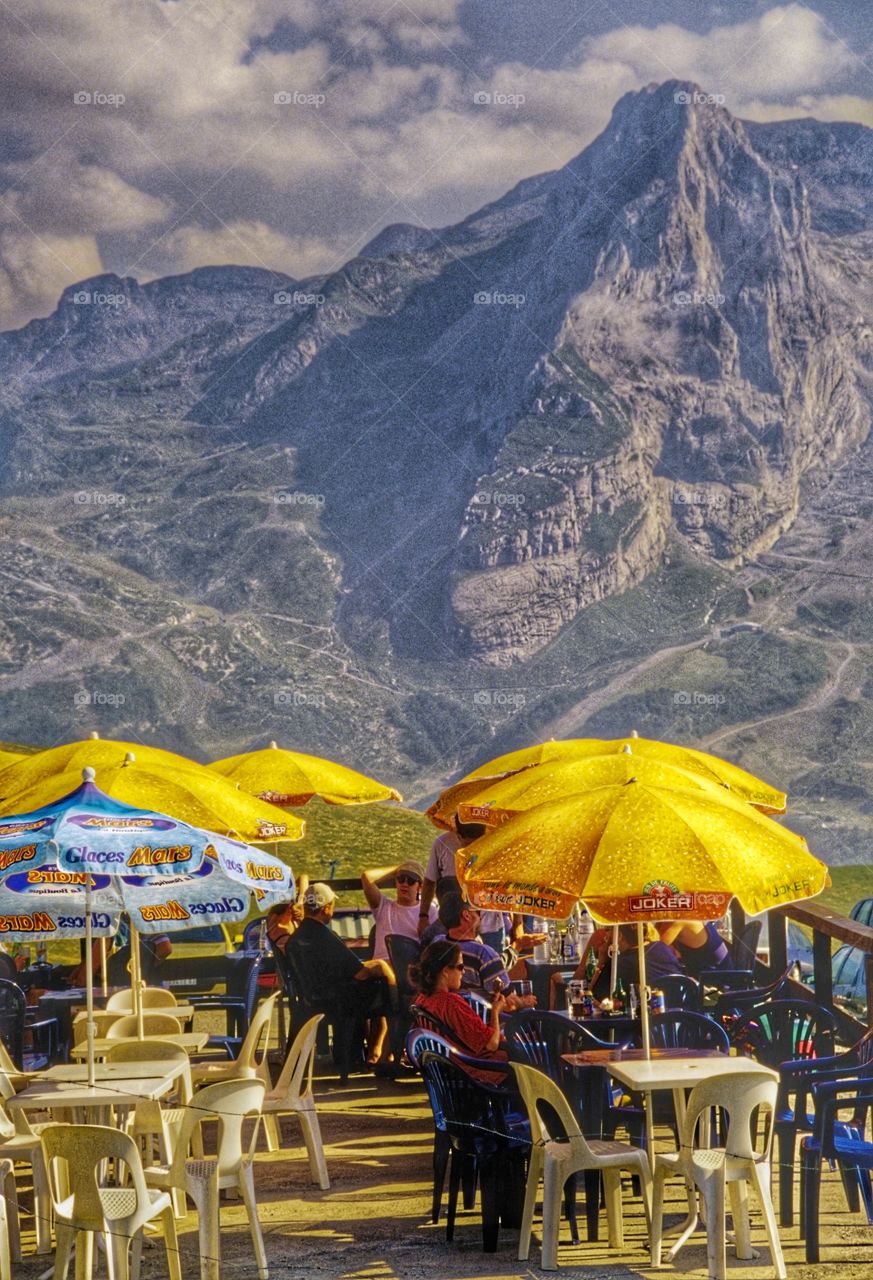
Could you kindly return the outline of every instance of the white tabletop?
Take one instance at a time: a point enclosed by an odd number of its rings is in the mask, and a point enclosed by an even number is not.
[[[188,1065],[186,1061],[176,1062],[158,1059],[118,1062],[100,1062],[95,1064],[95,1079],[97,1083],[134,1081],[158,1077],[163,1077],[169,1085],[186,1072]],[[86,1064],[58,1064],[40,1073],[32,1083],[58,1081],[78,1084],[87,1080],[88,1068]]]
[[[610,1075],[633,1090],[644,1092],[662,1089],[673,1090],[691,1088],[698,1082],[717,1076],[734,1075],[740,1073],[751,1073],[765,1075],[778,1080],[778,1073],[746,1057],[733,1057],[723,1054],[716,1055],[626,1060],[616,1059],[604,1064]]]
[[[51,1110],[93,1108],[109,1109],[115,1106],[134,1106],[138,1101],[158,1099],[173,1085],[169,1070],[160,1075],[135,1078],[129,1076],[107,1083],[88,1086],[87,1081],[77,1082],[58,1080],[36,1080],[7,1101],[6,1107],[30,1110]]]
[[[209,1035],[208,1031],[196,1031],[188,1033],[171,1033],[148,1035],[144,1038],[144,1042],[153,1039],[171,1043],[186,1049],[189,1053],[201,1051],[208,1041]],[[112,1048],[120,1043],[136,1040],[136,1036],[126,1037],[124,1041],[102,1037],[95,1039],[94,1044],[95,1055],[100,1056],[105,1055],[110,1052]],[[71,1049],[71,1056],[80,1059],[87,1057],[87,1041],[82,1041]]]

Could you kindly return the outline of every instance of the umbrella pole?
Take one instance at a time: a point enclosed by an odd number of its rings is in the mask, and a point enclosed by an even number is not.
[[[96,1075],[95,1066],[94,980],[92,947],[91,874],[86,871],[85,880],[85,940],[86,946],[85,965],[86,987],[86,1026],[87,1048],[87,1079],[88,1087],[94,1087]]]
[[[618,940],[619,936],[618,929],[618,925],[614,925],[612,931],[611,956],[611,974],[609,992],[610,997],[617,985],[618,951],[619,953]]]
[[[644,1057],[648,1060],[651,1056],[651,1049],[649,1015],[649,1005],[646,972],[645,949],[645,926],[641,923],[637,923],[638,962],[639,966],[641,1034]]]
[[[102,993],[104,997],[108,997],[107,946],[107,941],[106,937],[101,937],[100,942],[100,959],[102,982]]]
[[[139,932],[131,921],[130,929],[131,945],[131,970],[133,989],[133,1001],[137,1022],[137,1038],[141,1040],[145,1038],[144,1027],[140,945]]]

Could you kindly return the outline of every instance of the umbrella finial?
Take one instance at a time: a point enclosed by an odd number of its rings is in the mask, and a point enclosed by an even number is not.
[[[621,754],[628,754],[628,755],[632,754],[632,750],[630,744],[626,743],[621,748]]]
[[[278,745],[275,740],[271,740],[268,745],[268,749],[278,749]]]
[[[637,729],[633,729],[630,734],[629,736],[632,738],[639,738],[639,733]]]
[[[88,735],[90,740],[99,740],[99,732],[93,729]]]
[[[127,752],[124,759],[123,763],[123,767],[127,766],[131,764],[135,763],[136,759],[135,753],[131,752]]]
[[[82,777],[84,782],[94,783],[96,778],[96,773],[93,767],[87,766],[82,769]]]

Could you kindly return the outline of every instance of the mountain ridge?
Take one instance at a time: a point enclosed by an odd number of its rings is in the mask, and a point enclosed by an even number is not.
[[[873,260],[862,166],[845,163],[852,148],[862,157],[873,133],[802,121],[762,126],[738,120],[692,85],[674,80],[619,99],[607,129],[563,169],[529,178],[451,228],[387,227],[337,272],[304,280],[254,268],[216,267],[141,284],[107,273],[65,291],[55,315],[0,335],[1,524],[8,549],[0,627],[0,702],[10,738],[56,737],[90,724],[217,756],[274,736],[326,754],[345,754],[422,795],[470,759],[536,736],[545,724],[619,736],[631,727],[692,741],[809,707],[816,726],[864,713],[863,640],[846,668],[843,633],[865,615],[856,595],[808,575],[851,554],[863,561],[868,478]],[[811,785],[828,765],[824,727],[807,754],[782,741],[774,767]],[[731,754],[772,774],[766,739],[750,729],[723,739]],[[783,673],[771,689],[752,665],[754,652]],[[863,832],[868,792],[856,781],[856,829]],[[75,293],[123,295],[124,302],[75,302]]]

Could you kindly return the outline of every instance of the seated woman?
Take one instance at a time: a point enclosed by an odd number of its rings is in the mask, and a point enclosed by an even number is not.
[[[727,945],[712,922],[677,921],[659,923],[657,927],[661,941],[669,945],[678,953],[688,974],[698,979],[704,970],[731,969],[733,965]]]
[[[500,1014],[507,1002],[500,992],[492,995],[490,1019],[487,1026],[459,994],[465,966],[460,945],[444,937],[429,945],[422,954],[418,963],[409,967],[409,978],[420,993],[413,1003],[413,1012],[417,1008],[434,1018],[442,1033],[462,1052],[480,1058],[494,1059],[495,1064],[508,1062],[508,1056],[501,1037]],[[475,1078],[487,1084],[500,1084],[507,1078],[505,1069],[493,1071],[464,1067]]]

